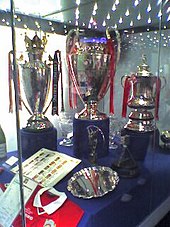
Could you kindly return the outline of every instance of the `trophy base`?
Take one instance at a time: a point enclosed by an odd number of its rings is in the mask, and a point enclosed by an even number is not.
[[[127,123],[124,127],[125,128],[129,130],[135,131],[138,132],[151,132],[155,130],[156,128],[153,121],[154,118],[152,112],[146,110],[142,110],[142,109],[140,110],[136,110],[132,111],[129,115],[129,119]]]
[[[128,161],[130,160],[128,160],[121,163],[121,164],[118,162],[113,163],[111,167],[111,168],[117,172],[120,177],[125,178],[133,178],[139,176],[140,172],[139,174],[139,169],[137,165],[138,164],[132,164]]]
[[[78,119],[74,118],[73,123],[73,148],[74,154],[77,158],[86,159],[90,161],[92,159],[92,155],[96,160],[99,158],[107,156],[109,152],[109,118],[102,120],[90,120]]]
[[[75,114],[75,118],[79,119],[88,120],[103,120],[108,118],[108,116],[104,113],[100,112],[97,108],[97,102],[95,101],[90,101],[89,103],[85,103],[85,108],[80,112]]]
[[[42,114],[37,114],[32,116],[28,119],[27,123],[27,127],[26,125],[25,130],[29,131],[38,132],[42,130],[45,131],[43,130],[47,130],[53,128],[53,124],[49,121],[47,117],[46,117]]]
[[[21,139],[22,151],[22,155],[24,158],[28,158],[42,148],[46,148],[52,150],[56,150],[57,148],[57,132],[56,128],[53,127],[44,131],[35,132],[31,131],[27,131],[25,128],[21,129]]]
[[[125,126],[123,127],[125,128],[132,131],[137,132],[143,132],[143,133],[147,132],[151,132],[155,130],[156,128],[156,127],[153,123],[153,121],[147,120],[135,120],[129,119],[129,120]]]
[[[133,157],[135,161],[139,161],[143,162],[145,159],[146,155],[149,150],[151,150],[152,146],[154,146],[154,148],[159,147],[159,131],[157,128],[155,131],[147,132],[138,132],[126,129],[122,129],[122,130],[121,134],[126,135],[128,135],[129,139],[129,141],[128,148]]]

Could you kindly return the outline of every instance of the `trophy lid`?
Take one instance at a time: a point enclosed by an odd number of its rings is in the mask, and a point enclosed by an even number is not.
[[[137,65],[138,71],[137,72],[137,76],[142,76],[147,77],[145,76],[150,76],[153,74],[150,72],[150,68],[148,64],[147,65],[147,60],[146,55],[142,55],[142,62],[138,67]]]
[[[46,35],[45,37],[44,35],[42,39],[41,40],[38,36],[36,32],[35,35],[32,40],[25,34],[25,43],[27,51],[31,53],[39,52],[43,53],[44,50],[47,43]]]

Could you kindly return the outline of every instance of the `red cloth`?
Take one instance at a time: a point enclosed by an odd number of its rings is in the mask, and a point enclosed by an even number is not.
[[[122,117],[125,118],[126,118],[127,111],[127,107],[129,96],[130,90],[131,88],[130,77],[126,77],[124,87],[123,101],[122,112]]]
[[[40,188],[38,186],[27,203],[25,207],[26,225],[28,227],[76,227],[78,224],[83,215],[84,211],[76,204],[71,201],[71,200],[67,199],[64,203],[57,211],[50,215],[46,214],[47,213],[39,215],[37,213],[37,208],[33,206],[33,201],[35,196],[37,192]],[[46,190],[41,196],[41,201],[43,206],[48,204],[53,201],[57,199],[56,195],[52,195],[47,192]],[[14,227],[22,227],[21,220],[21,216],[19,215],[15,220],[13,224]],[[55,225],[46,225],[49,223],[53,223]]]

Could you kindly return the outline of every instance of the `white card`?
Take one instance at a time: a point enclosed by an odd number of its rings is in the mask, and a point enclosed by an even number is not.
[[[14,156],[12,156],[8,159],[7,159],[5,163],[11,166],[15,164],[18,160],[19,159]]]
[[[5,191],[0,197],[0,225],[4,226],[2,227],[7,227],[11,226],[14,220],[17,216],[19,213],[21,209],[20,194],[20,185],[19,176],[20,175],[16,174],[9,185]],[[37,183],[26,177],[24,177],[23,180],[24,188],[23,186],[24,192],[24,202],[26,205],[26,203],[30,197],[37,186]]]

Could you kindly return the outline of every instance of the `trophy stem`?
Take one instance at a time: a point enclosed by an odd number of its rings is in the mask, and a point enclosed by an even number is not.
[[[98,120],[103,120],[107,118],[107,115],[99,111],[98,112],[97,106],[98,108],[97,101],[93,101],[93,100],[89,102],[85,102],[84,106],[85,106],[83,110],[81,112],[77,113],[76,112],[75,118],[83,119]]]

